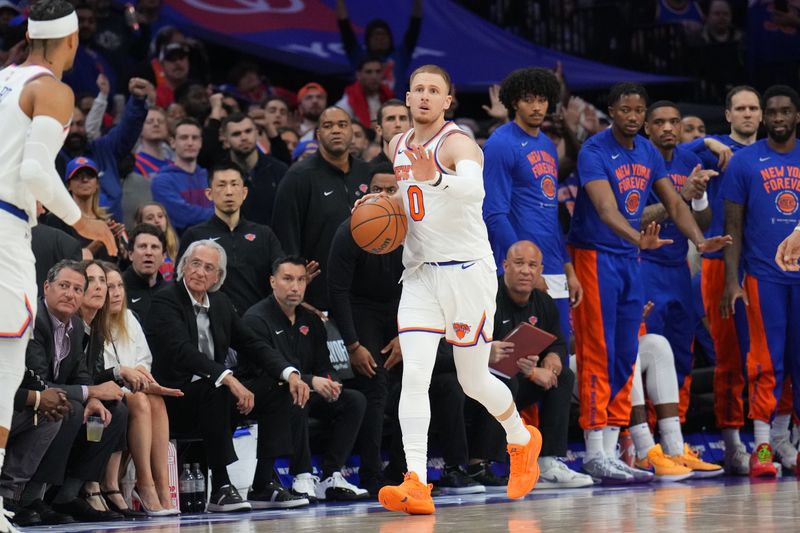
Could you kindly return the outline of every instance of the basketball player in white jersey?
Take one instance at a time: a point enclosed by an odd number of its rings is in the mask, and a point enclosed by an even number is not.
[[[483,404],[505,429],[511,462],[508,495],[513,498],[523,497],[534,487],[539,475],[537,461],[542,442],[539,430],[523,424],[507,387],[490,373],[488,368],[497,286],[494,261],[482,215],[483,186],[481,149],[453,123],[444,121],[444,113],[451,103],[451,82],[447,72],[434,64],[416,69],[410,79],[410,91],[405,95],[415,127],[391,140],[389,152],[394,154],[394,167],[409,222],[403,257],[405,267],[398,322],[404,364],[399,416],[408,471],[401,486],[385,486],[379,493],[379,500],[387,509],[416,514],[429,514],[435,511],[427,480],[427,439],[430,416],[428,392],[438,344],[442,334],[453,346],[458,378],[465,393]]]
[[[34,260],[30,243],[30,227],[36,224],[36,199],[86,238],[102,241],[112,255],[116,255],[116,243],[105,221],[85,219],[65,188],[54,166],[55,159],[63,143],[74,108],[74,96],[70,88],[60,81],[63,72],[72,67],[78,44],[78,19],[73,7],[65,0],[42,0],[31,8],[28,22],[29,56],[25,63],[8,67],[0,72],[0,122],[3,126],[3,133],[0,137],[0,469],[2,469],[12,416],[13,398],[23,376],[27,343],[32,331],[37,301]],[[15,531],[5,518],[11,513],[4,511],[0,497],[0,533]],[[35,393],[34,409],[39,409],[40,395]]]

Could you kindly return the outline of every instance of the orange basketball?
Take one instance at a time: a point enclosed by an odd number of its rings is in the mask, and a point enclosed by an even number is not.
[[[380,196],[368,199],[354,210],[352,214],[350,227],[353,238],[358,246],[369,253],[378,254],[386,254],[398,248],[404,241],[407,229],[407,222],[401,199]]]

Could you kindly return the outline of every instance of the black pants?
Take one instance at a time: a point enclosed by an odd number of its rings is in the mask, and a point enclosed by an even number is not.
[[[71,399],[72,413],[63,419],[59,430],[41,461],[31,480],[52,485],[61,485],[65,477],[88,481],[100,481],[109,458],[120,446],[120,442],[127,438],[128,410],[124,402],[104,402],[105,407],[110,411],[112,417],[108,427],[104,428],[100,442],[89,442],[86,437],[83,421],[84,405]]]
[[[246,418],[256,419],[258,424],[257,459],[273,459],[278,457],[290,455],[294,449],[292,445],[292,430],[291,426],[293,406],[293,402],[288,385],[284,382],[279,382],[266,376],[262,376],[254,379],[243,378],[242,382],[255,396],[255,408]],[[242,416],[238,414],[237,418],[244,420]]]
[[[316,393],[312,393],[309,401],[303,409],[296,407],[292,409],[292,422],[294,449],[290,472],[293,475],[312,472],[311,456],[309,440],[308,421],[309,416],[329,423],[331,428],[323,458],[323,474],[327,476],[341,469],[352,450],[366,410],[367,401],[364,395],[358,391],[343,389],[337,401],[329,402]]]
[[[199,434],[204,441],[207,463],[211,468],[223,468],[237,460],[233,444],[233,430],[232,417],[235,401],[227,386],[215,387],[214,383],[206,378],[181,386],[184,396],[179,398],[171,397],[164,397],[169,419],[170,433],[187,434]]]
[[[373,479],[381,473],[382,462],[381,455],[381,447],[383,435],[384,418],[389,390],[388,385],[388,374],[383,366],[385,359],[380,351],[397,335],[396,306],[389,309],[359,305],[353,302],[352,312],[359,341],[370,353],[378,366],[375,370],[376,375],[369,378],[355,371],[353,378],[344,382],[345,388],[360,391],[366,397],[367,405],[355,448],[360,455],[361,463],[359,473],[360,479]]]
[[[6,456],[0,479],[0,496],[11,500],[18,501],[26,484],[35,473],[41,461],[61,427],[62,421],[50,421],[42,417],[38,417],[38,425],[34,425],[34,412],[32,407],[26,407],[21,411],[14,411],[10,431],[9,439],[6,448]]]
[[[564,367],[558,379],[558,386],[546,390],[527,379],[518,375],[510,380],[503,380],[510,389],[514,397],[517,408],[521,410],[540,402],[539,413],[539,429],[542,433],[543,443],[541,456],[551,456],[562,457],[566,455],[570,404],[575,378],[574,374],[568,367]],[[467,409],[469,424],[469,439],[470,457],[496,461],[506,461],[506,442],[505,433],[499,422],[487,412],[483,406],[468,398]]]
[[[465,395],[462,390],[455,372],[433,373],[429,393],[429,398],[431,405],[431,419],[429,431],[429,441],[441,450],[442,456],[446,465],[451,466],[466,464],[467,460],[467,438],[464,415]],[[394,472],[405,472],[407,468],[402,442],[402,436],[398,418],[395,416],[390,461]],[[390,396],[390,402],[396,415],[402,385],[398,382],[393,384]]]

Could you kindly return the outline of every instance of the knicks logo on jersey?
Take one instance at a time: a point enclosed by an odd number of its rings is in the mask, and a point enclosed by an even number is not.
[[[549,176],[545,176],[541,181],[541,188],[544,195],[549,199],[555,199],[556,195],[556,188],[555,181]]]
[[[641,195],[638,190],[634,190],[629,192],[625,199],[625,208],[626,212],[630,215],[635,215],[638,213],[641,201]]]
[[[793,215],[798,210],[798,200],[796,194],[790,191],[786,191],[779,194],[776,198],[776,206],[779,212],[780,212],[784,215]]]
[[[403,181],[411,179],[411,165],[398,165],[394,167],[394,171],[397,181]]]
[[[457,323],[453,323],[453,329],[458,339],[461,340],[470,332],[471,328],[468,324],[464,323],[460,323],[456,322]]]

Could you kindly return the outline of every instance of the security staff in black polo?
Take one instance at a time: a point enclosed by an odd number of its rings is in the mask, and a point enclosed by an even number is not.
[[[541,282],[543,260],[541,250],[531,241],[518,241],[509,248],[504,264],[504,274],[499,278],[494,325],[494,339],[490,361],[495,361],[513,353],[514,345],[501,341],[520,323],[527,322],[556,336],[556,340],[536,358],[528,357],[518,361],[519,373],[510,380],[504,380],[511,390],[518,408],[523,409],[541,401],[539,412],[539,428],[543,436],[543,445],[540,458],[542,477],[552,466],[562,479],[563,463],[556,465],[557,457],[566,457],[570,402],[575,377],[569,368],[566,358],[566,343],[561,331],[558,309],[550,296],[544,291],[536,288]],[[481,470],[486,470],[483,461],[504,459],[505,445],[503,429],[486,412],[482,407],[468,400],[467,407],[469,417],[468,435],[471,459],[469,470],[477,478],[481,478]],[[582,477],[573,481],[583,483]]]
[[[350,230],[349,216],[338,228],[332,242],[328,263],[327,273],[330,313],[341,334],[350,355],[350,363],[355,377],[344,382],[345,387],[359,390],[367,397],[368,403],[356,448],[361,458],[359,474],[361,485],[374,494],[379,490],[382,464],[381,446],[388,391],[388,369],[398,362],[400,350],[397,338],[397,312],[401,290],[399,282],[403,269],[401,247],[387,254],[377,255],[366,252],[355,243]],[[390,163],[373,165],[369,192],[393,195],[397,190],[397,181]]]
[[[332,379],[334,372],[329,356],[325,326],[317,315],[300,305],[303,301],[307,284],[307,271],[305,260],[295,256],[287,256],[275,262],[270,280],[274,293],[249,309],[243,320],[258,336],[272,346],[292,365],[300,370],[301,378],[313,391],[305,408],[293,408],[291,422],[294,448],[290,471],[297,478],[311,479],[312,468],[308,429],[308,416],[331,423],[323,456],[322,479],[305,485],[302,491],[298,491],[299,483],[293,483],[293,489],[302,496],[324,500],[341,499],[358,499],[367,495],[367,491],[351,485],[344,480],[341,470],[350,454],[363,418],[367,402],[363,394],[354,390],[343,389],[340,383]],[[257,467],[253,487],[275,483],[273,476],[274,459],[281,454],[281,443],[275,441],[269,446],[265,440],[263,449],[259,449]],[[286,410],[273,410],[259,417],[259,447],[262,443],[261,437],[286,426]],[[245,384],[258,380],[261,370],[246,363],[236,372]],[[256,403],[260,394],[256,391]]]
[[[179,258],[192,242],[207,239],[217,242],[226,252],[228,259],[227,277],[221,289],[229,297],[240,317],[254,304],[271,293],[269,278],[272,263],[284,255],[277,237],[269,227],[243,219],[241,212],[241,207],[249,193],[241,167],[231,161],[223,161],[209,172],[209,186],[206,190],[206,195],[214,204],[214,216],[206,222],[191,227],[182,235]]]
[[[348,218],[355,201],[368,192],[371,165],[350,155],[348,149],[353,136],[351,118],[347,112],[335,106],[326,109],[320,116],[317,134],[320,146],[318,152],[291,167],[279,185],[273,211],[272,226],[287,254],[298,255],[319,262],[323,276],[310,286],[306,298],[310,304],[322,310],[328,310],[329,306],[325,273],[331,244],[335,233],[341,222]]]

